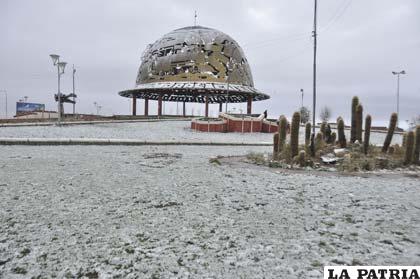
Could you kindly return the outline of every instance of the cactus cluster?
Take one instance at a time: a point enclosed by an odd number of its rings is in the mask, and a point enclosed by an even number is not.
[[[363,140],[364,145],[364,149],[363,149],[365,154],[368,154],[370,142],[370,138],[371,122],[372,120],[370,115],[368,114],[365,119],[365,125],[364,142]]]
[[[274,141],[273,152],[273,159],[276,160],[280,159],[280,155],[286,156],[288,158],[293,158],[298,155],[299,147],[299,139],[300,117],[300,112],[295,112],[292,117],[290,141],[290,145],[286,145],[286,139],[288,126],[288,122],[286,117],[282,115],[279,120],[278,131],[274,136],[273,141]],[[310,134],[310,123],[309,126],[307,124],[306,126]],[[291,155],[287,155],[289,151]]]
[[[385,153],[387,152],[392,140],[393,135],[397,124],[398,117],[396,113],[392,113],[391,118],[390,116],[390,121],[386,138],[385,139],[382,149],[382,152]]]
[[[298,164],[303,167],[313,161],[306,161],[308,153],[314,157],[327,151],[326,144],[331,144],[334,146],[328,146],[328,152],[331,147],[339,146],[346,149],[348,143],[345,134],[345,124],[342,117],[337,117],[337,132],[332,132],[330,125],[326,122],[321,123],[319,132],[315,135],[311,133],[312,123],[306,123],[305,128],[305,146],[304,150],[299,151],[299,133],[301,116],[299,112],[295,112],[290,123],[285,116],[281,116],[279,120],[279,131],[274,136],[273,159],[277,160],[281,159]],[[364,157],[355,154],[355,158],[363,158],[363,163],[376,164],[381,167],[379,160],[370,144],[370,140],[372,121],[372,117],[368,113],[363,120],[363,107],[356,95],[352,100],[352,109],[350,139],[351,148],[348,152],[362,152],[368,156]],[[385,159],[394,160],[393,164],[397,163],[412,164],[420,164],[420,124],[415,130],[403,134],[402,148],[397,144],[391,146],[393,136],[397,127],[398,119],[398,115],[394,112],[390,118],[387,134],[381,151],[388,154]],[[290,143],[286,144],[287,131],[290,131]],[[351,144],[357,141],[363,144]],[[350,162],[353,164],[358,164],[358,162]],[[365,169],[361,164],[360,169]]]
[[[353,143],[356,141],[357,137],[356,127],[357,125],[357,120],[356,115],[357,111],[357,107],[359,104],[359,100],[357,96],[355,96],[352,98],[351,115],[351,129],[350,138],[350,142]]]

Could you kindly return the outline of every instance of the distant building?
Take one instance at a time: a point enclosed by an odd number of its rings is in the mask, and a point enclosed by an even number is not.
[[[172,31],[152,44],[148,45],[142,56],[141,63],[137,76],[135,88],[118,92],[122,96],[133,99],[133,115],[136,115],[136,108],[137,98],[144,99],[144,106],[145,115],[148,115],[149,100],[158,100],[158,115],[162,115],[162,101],[183,102],[183,115],[185,115],[185,102],[205,103],[205,116],[207,117],[209,111],[208,107],[209,103],[217,103],[221,112],[223,103],[247,103],[247,115],[252,113],[252,102],[269,99],[269,96],[255,89],[250,68],[243,51],[236,41],[229,36],[217,30],[200,26],[191,26]]]

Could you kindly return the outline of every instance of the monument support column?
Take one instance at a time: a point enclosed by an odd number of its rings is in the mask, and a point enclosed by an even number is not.
[[[149,115],[148,108],[149,110],[149,97],[146,96],[144,100],[145,104],[144,102],[144,115],[147,116]]]
[[[208,104],[209,98],[207,94],[205,97],[205,117],[208,117],[209,109],[209,102]]]
[[[186,103],[187,102],[183,101],[183,117],[187,116],[186,115]]]
[[[222,108],[223,104],[221,101],[219,104],[219,112],[222,112],[223,108],[223,106]]]
[[[136,110],[137,100],[136,96],[133,96],[132,99],[132,115],[135,116],[136,114]]]
[[[163,96],[159,95],[158,100],[158,116],[161,116],[162,114],[162,97]]]
[[[248,96],[247,105],[247,114],[251,114],[252,112],[252,96],[250,96],[252,95]]]

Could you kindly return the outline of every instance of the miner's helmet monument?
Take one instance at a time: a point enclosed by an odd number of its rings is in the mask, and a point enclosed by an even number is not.
[[[162,101],[177,102],[184,102],[184,116],[185,114],[185,102],[205,103],[205,116],[208,117],[208,104],[219,104],[219,111],[222,111],[222,105],[226,103],[247,103],[247,114],[251,113],[253,101],[259,101],[271,98],[255,88],[250,67],[243,51],[237,42],[225,33],[214,29],[201,26],[188,26],[168,33],[153,43],[148,45],[142,55],[141,62],[137,75],[135,88],[130,89],[119,92],[119,95],[133,99],[133,114],[136,114],[136,99],[144,99],[144,111],[147,116],[149,100],[154,100],[158,102],[158,115],[162,115]]]

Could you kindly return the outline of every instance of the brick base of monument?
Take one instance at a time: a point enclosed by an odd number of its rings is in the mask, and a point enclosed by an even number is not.
[[[278,131],[278,126],[277,121],[271,121],[264,118],[264,115],[257,116],[249,115],[236,115],[232,114],[220,113],[219,118],[215,119],[193,119],[191,123],[191,129],[203,132],[234,132],[247,133],[254,132],[273,133]]]

